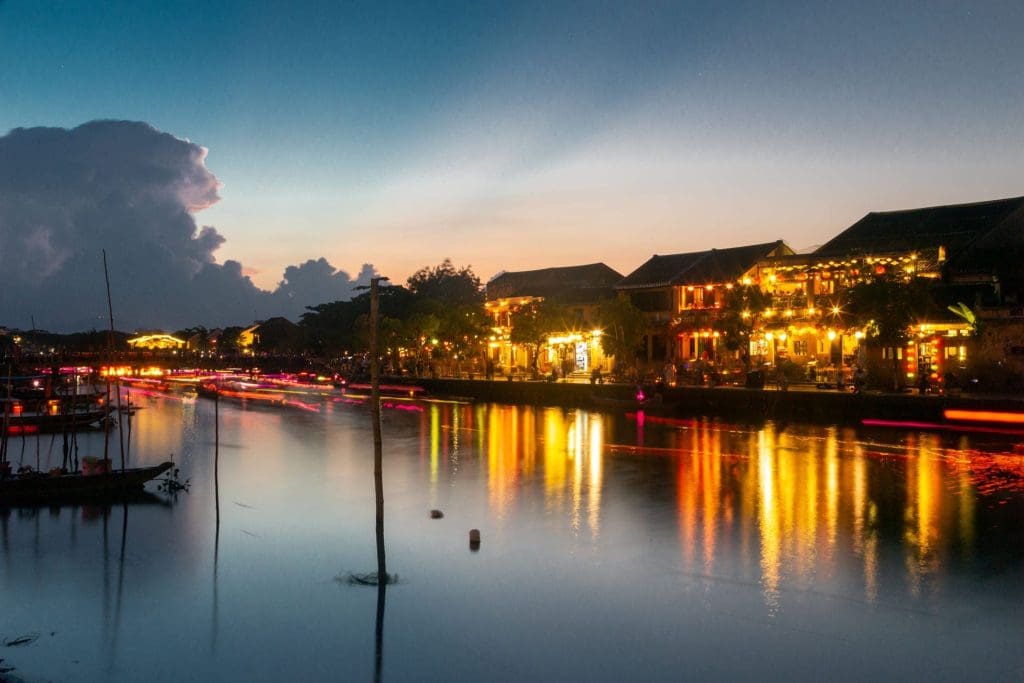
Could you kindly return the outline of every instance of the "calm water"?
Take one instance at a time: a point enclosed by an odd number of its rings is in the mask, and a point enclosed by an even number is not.
[[[1020,680],[1024,674],[1024,461],[1007,441],[922,434],[870,433],[791,425],[741,426],[712,421],[641,422],[585,411],[445,403],[401,403],[384,410],[386,527],[389,567],[401,580],[387,590],[381,666],[383,680],[604,680],[781,679]],[[338,579],[375,569],[371,430],[366,404],[333,404],[324,413],[221,404],[220,537],[215,536],[212,402],[147,395],[131,429],[132,464],[158,463],[173,454],[193,487],[175,500],[103,509],[15,510],[0,518],[0,639],[39,635],[29,646],[0,648],[0,657],[27,680],[89,681],[276,680],[373,680],[377,592]],[[468,550],[468,529],[482,531],[480,552]],[[34,461],[36,442],[25,443],[25,460]],[[51,445],[47,436],[40,443],[44,465]],[[428,519],[432,507],[444,510],[443,520]]]

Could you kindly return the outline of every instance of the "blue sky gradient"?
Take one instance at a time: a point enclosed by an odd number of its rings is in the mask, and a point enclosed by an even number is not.
[[[366,261],[397,281],[448,256],[487,279],[496,272],[600,261],[627,273],[652,254],[784,238],[798,249],[822,242],[869,211],[1024,195],[1024,5],[1016,2],[855,3],[349,2],[60,2],[5,0],[0,10],[0,135],[17,126],[74,126],[93,119],[136,119],[210,149],[206,164],[223,184],[220,202],[195,217],[227,238],[217,257],[239,260],[260,286],[271,289],[287,265],[322,256],[353,273]]]

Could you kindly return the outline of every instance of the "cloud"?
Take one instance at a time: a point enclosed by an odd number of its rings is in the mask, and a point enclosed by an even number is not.
[[[214,327],[278,315],[296,319],[308,305],[351,297],[355,286],[374,272],[368,264],[354,280],[322,258],[287,268],[277,290],[270,292],[256,287],[236,260],[218,264],[214,254],[226,239],[212,226],[198,226],[193,215],[219,201],[220,182],[205,164],[207,149],[136,121],[95,121],[73,128],[16,128],[0,138],[0,268],[5,276],[0,291],[0,322],[13,327],[27,327],[33,315],[38,326],[58,331],[107,326],[102,250],[107,252],[117,326],[121,329],[144,327],[174,328],[198,324]]]
[[[279,301],[279,305],[283,305],[282,299],[292,302],[302,307],[328,301],[347,299],[353,295],[355,286],[368,286],[371,278],[378,274],[372,264],[364,264],[354,280],[344,271],[337,270],[323,257],[316,260],[311,259],[298,266],[289,266],[285,269],[284,276],[274,293],[275,299]]]

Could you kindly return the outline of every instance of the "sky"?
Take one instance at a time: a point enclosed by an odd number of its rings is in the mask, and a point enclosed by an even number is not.
[[[187,213],[179,237],[163,243],[187,278],[216,271],[252,299],[246,318],[281,311],[294,318],[310,302],[280,286],[306,266],[308,299],[315,299],[321,279],[333,297],[374,271],[401,282],[417,269],[450,258],[486,280],[498,272],[603,261],[626,275],[652,255],[783,239],[798,250],[821,244],[868,212],[1024,196],[1024,4],[1017,2],[485,2],[200,2],[0,0],[0,136],[20,127],[74,130],[94,120],[144,122],[153,134],[138,138],[132,163],[144,168],[165,133],[188,145],[173,153],[181,175],[161,180],[181,202],[153,210]],[[105,201],[89,183],[73,201],[20,171],[24,156],[0,152],[0,179],[7,164],[7,206],[35,196],[32,212],[5,216],[0,184],[0,236],[7,257],[29,264],[18,252],[77,235],[81,255],[98,225],[82,223],[71,206]],[[139,136],[139,128],[127,125],[69,135],[84,152],[70,164],[104,168],[104,154],[82,140],[94,135],[117,148],[120,133]],[[45,230],[40,205],[66,203],[72,232]],[[193,175],[210,184],[202,202],[190,202],[179,180]],[[132,241],[127,210],[138,211],[128,197],[121,206],[125,240]],[[10,144],[25,155],[38,143],[24,134]],[[0,318],[20,310],[14,300],[0,304]]]

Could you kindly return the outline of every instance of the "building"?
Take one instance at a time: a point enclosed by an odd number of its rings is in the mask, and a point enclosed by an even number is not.
[[[880,277],[929,281],[935,310],[916,322],[908,345],[896,351],[907,381],[915,384],[923,371],[933,380],[967,365],[973,324],[950,309],[965,306],[982,320],[1024,320],[1021,303],[1024,298],[1024,273],[1019,265],[1024,254],[1024,197],[1002,200],[907,210],[870,213],[810,254],[792,255],[764,259],[759,265],[764,289],[772,294],[773,319],[765,323],[758,343],[768,362],[784,358],[810,368],[830,366],[840,368],[866,358],[860,343],[863,333],[843,310],[844,295],[852,286]]]
[[[132,338],[125,340],[129,347],[135,350],[178,350],[186,348],[186,341],[165,333],[158,332],[152,333],[139,334]]]
[[[760,283],[759,264],[769,259],[792,255],[794,251],[781,240],[772,242],[722,249],[666,255],[654,255],[615,286],[616,291],[644,313],[647,323],[645,339],[647,361],[651,366],[666,360],[674,362],[696,360],[715,362],[722,360],[722,351],[718,333],[713,329],[728,291],[738,285],[749,285]]]
[[[604,356],[599,339],[601,331],[597,313],[601,302],[615,296],[613,286],[622,279],[622,275],[602,262],[584,265],[502,273],[487,283],[485,309],[493,320],[492,334],[489,344],[489,359],[497,367],[506,372],[524,371],[533,368],[546,373],[553,368],[563,371],[588,373],[595,368],[611,371],[611,359]],[[556,319],[549,318],[551,329],[542,329],[535,345],[514,341],[513,327],[516,314],[529,306],[537,306],[544,302],[557,306],[559,313]]]
[[[240,351],[253,354],[284,353],[294,352],[298,349],[301,333],[299,326],[283,317],[275,317],[259,322],[239,332],[237,345]]]

